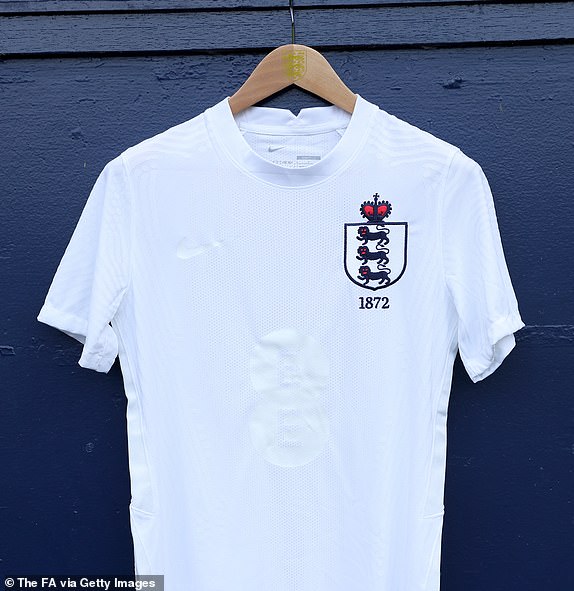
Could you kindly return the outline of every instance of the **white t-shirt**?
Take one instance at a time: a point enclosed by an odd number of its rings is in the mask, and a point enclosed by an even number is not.
[[[287,109],[253,106],[233,117],[227,97],[195,117],[123,151],[104,167],[92,190],[37,318],[83,342],[79,365],[107,373],[118,354],[126,392],[131,493],[130,514],[137,574],[164,575],[166,591],[438,591],[439,582],[448,402],[456,350],[474,383],[492,373],[515,345],[513,333],[523,326],[503,253],[491,191],[481,167],[458,148],[390,114],[358,95],[352,115],[335,106],[303,108],[297,116]]]

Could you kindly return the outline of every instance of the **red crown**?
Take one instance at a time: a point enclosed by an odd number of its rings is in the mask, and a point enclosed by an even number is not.
[[[392,210],[391,204],[387,201],[378,201],[379,196],[377,192],[373,196],[375,201],[364,201],[360,208],[362,216],[372,222],[380,222],[390,214]]]

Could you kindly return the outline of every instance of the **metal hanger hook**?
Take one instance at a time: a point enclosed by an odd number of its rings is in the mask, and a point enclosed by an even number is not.
[[[291,34],[292,44],[295,44],[295,28],[294,17],[293,4],[293,0],[289,0],[289,7],[291,19]]]

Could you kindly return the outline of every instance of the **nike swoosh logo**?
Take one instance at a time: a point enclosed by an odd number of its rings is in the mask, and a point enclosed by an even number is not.
[[[214,248],[222,246],[222,241],[218,240],[202,245],[198,245],[188,237],[185,237],[179,242],[176,253],[178,258],[185,260],[205,253],[212,248]]]
[[[273,152],[280,149],[284,148],[284,146],[269,146],[268,149],[269,152]]]

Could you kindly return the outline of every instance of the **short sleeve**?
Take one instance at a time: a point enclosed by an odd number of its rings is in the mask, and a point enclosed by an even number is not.
[[[442,225],[441,229],[446,283],[456,311],[458,330],[458,349],[465,368],[473,382],[478,382],[493,373],[515,346],[514,332],[524,327],[504,255],[491,191],[483,170],[476,162],[457,149],[452,157],[445,181],[442,208]]]
[[[110,324],[118,308],[129,283],[130,215],[130,198],[125,164],[121,155],[106,164],[92,188],[76,226],[56,271],[37,319],[41,322],[57,328],[82,343],[83,347],[78,363],[82,367],[107,373],[113,364],[118,353],[118,342],[116,334]]]

